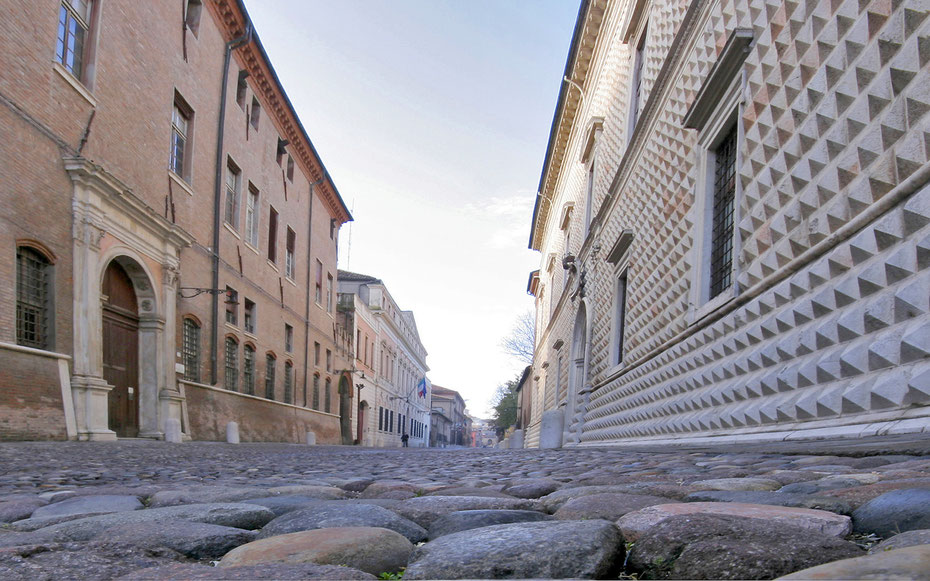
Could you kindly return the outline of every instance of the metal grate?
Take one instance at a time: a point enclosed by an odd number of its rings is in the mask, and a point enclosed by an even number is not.
[[[182,346],[182,357],[184,368],[184,379],[191,381],[200,382],[200,328],[192,319],[184,319],[183,323]]]
[[[244,348],[243,375],[243,392],[250,395],[254,395],[255,361],[255,351],[248,343]]]
[[[328,377],[325,381],[324,400],[324,411],[327,413],[331,413],[332,398],[331,393],[331,381]]]
[[[41,349],[49,348],[49,285],[51,265],[42,254],[29,248],[22,247],[17,249],[17,283],[16,328],[17,343],[21,345]]]
[[[711,244],[710,281],[710,298],[714,298],[731,286],[733,251],[734,215],[737,131],[735,125],[722,141],[715,151],[714,189]]]
[[[284,369],[284,403],[293,404],[292,381],[293,370],[291,362],[286,362]]]
[[[238,344],[235,339],[228,337],[225,343],[225,388],[231,391],[237,391],[238,385]]]
[[[312,403],[312,407],[315,411],[320,409],[320,385],[319,387],[320,375],[314,375],[313,384]]]
[[[276,360],[274,356],[270,354],[266,356],[265,393],[265,399],[274,400],[275,376],[275,372]]]

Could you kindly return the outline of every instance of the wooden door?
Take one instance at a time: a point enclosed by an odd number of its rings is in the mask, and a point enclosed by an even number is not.
[[[134,437],[138,436],[139,394],[138,338],[139,320],[135,294],[131,280],[123,268],[117,262],[111,262],[105,273],[102,292],[105,298],[103,306],[103,357],[104,379],[115,387],[109,392],[108,401],[109,427],[120,437]]]

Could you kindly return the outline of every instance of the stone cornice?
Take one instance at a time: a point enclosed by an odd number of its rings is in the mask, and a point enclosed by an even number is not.
[[[249,74],[250,84],[260,97],[262,104],[282,135],[290,144],[290,149],[310,181],[324,180],[314,191],[324,203],[332,216],[341,224],[353,219],[350,213],[315,149],[274,70],[257,34],[253,29],[249,42],[234,52]],[[249,17],[240,0],[212,0],[206,4],[211,8],[227,42],[244,35],[248,27]]]
[[[584,87],[587,80],[587,75],[594,56],[596,44],[609,0],[588,0],[582,7],[576,27],[564,76],[571,82],[563,81],[560,92],[556,112],[550,132],[549,142],[536,200],[529,248],[540,251],[542,237],[551,209],[551,205],[557,183],[565,162],[565,157],[577,116],[582,107],[584,98],[577,87]]]
[[[183,248],[191,245],[195,240],[193,236],[177,225],[157,213],[139,198],[121,181],[100,166],[82,157],[65,157],[63,160],[65,169],[74,183],[82,185],[95,191],[110,203],[132,218],[137,223],[151,232],[161,240],[165,240],[177,248]]]

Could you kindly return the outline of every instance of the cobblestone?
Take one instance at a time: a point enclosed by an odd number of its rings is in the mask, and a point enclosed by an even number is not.
[[[202,503],[225,502],[241,511],[264,510],[248,500],[269,499],[278,516],[292,510],[313,510],[313,506],[368,503],[427,524],[455,510],[528,508],[551,514],[567,500],[597,493],[653,495],[674,504],[708,484],[726,479],[763,479],[772,492],[702,492],[699,500],[737,500],[732,495],[769,495],[753,509],[759,514],[790,511],[773,505],[805,506],[807,500],[794,484],[811,484],[810,506],[830,510],[812,511],[834,518],[869,500],[899,490],[930,488],[930,438],[892,438],[850,442],[797,442],[743,446],[580,448],[558,450],[434,449],[373,449],[282,444],[168,443],[136,440],[113,443],[0,443],[0,513],[6,523],[0,529],[0,572],[9,579],[50,578],[67,571],[85,543],[89,555],[119,575],[159,565],[159,571],[186,571],[185,567],[210,565],[210,559],[157,542],[156,530],[146,532],[146,517],[161,501],[190,506],[190,511],[174,509],[181,521],[194,521]],[[52,528],[40,528],[27,534],[11,532],[36,509],[81,496],[138,498],[146,508],[94,519],[139,521],[131,535],[79,519],[66,526],[94,532],[81,540],[63,544]],[[484,566],[495,556],[474,548],[461,554],[461,571],[492,571],[487,575],[503,579],[523,569],[513,566]],[[758,525],[750,516],[738,516],[714,536],[714,552]],[[494,534],[497,543],[517,542],[516,531],[535,530],[554,532],[560,521],[545,520],[528,527],[497,525]],[[893,534],[855,523],[857,533],[845,539],[865,549]],[[620,551],[607,550],[618,562],[598,565],[605,571],[639,574]],[[270,578],[292,574],[287,565],[268,562],[255,569]],[[102,543],[133,546],[133,559],[120,563],[120,551],[100,549]],[[465,544],[490,533],[483,527],[459,532]],[[313,569],[328,578],[346,578],[347,570],[332,567]],[[431,553],[417,550],[408,565],[419,571],[426,565],[416,565],[417,556]],[[228,536],[236,542],[248,543],[255,533]],[[555,570],[586,574],[564,562]],[[199,546],[195,527],[188,530],[192,546]],[[599,521],[620,536],[615,521]],[[317,501],[322,490],[327,498],[346,499]],[[774,565],[772,575],[786,573]],[[784,504],[773,497],[785,495]]]

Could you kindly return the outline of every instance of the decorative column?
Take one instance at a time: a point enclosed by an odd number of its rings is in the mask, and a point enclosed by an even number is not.
[[[73,302],[74,374],[71,380],[78,440],[116,440],[116,434],[108,428],[108,392],[114,388],[103,379],[102,316],[102,299],[98,277],[100,271],[100,243],[105,233],[100,220],[96,219],[76,194],[74,203]],[[76,191],[81,186],[75,184]]]
[[[189,427],[187,422],[186,399],[179,389],[177,379],[176,361],[177,345],[177,290],[179,275],[179,261],[176,255],[165,255],[162,271],[162,312],[165,317],[160,339],[163,355],[159,369],[158,386],[159,413],[158,417],[159,427],[164,434],[168,420],[173,419],[181,423],[182,439],[190,440]]]

